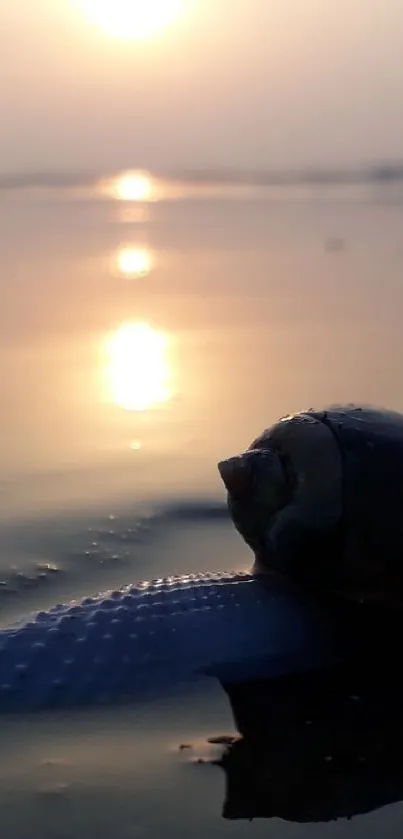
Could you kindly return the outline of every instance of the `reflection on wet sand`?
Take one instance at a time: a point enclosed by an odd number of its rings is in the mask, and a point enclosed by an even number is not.
[[[153,263],[153,259],[150,250],[145,247],[141,247],[129,245],[119,248],[116,257],[116,266],[119,273],[129,279],[146,276],[150,273]]]
[[[166,334],[153,328],[148,323],[130,321],[122,324],[106,341],[108,390],[110,397],[114,403],[128,411],[144,411],[169,401],[173,394],[171,386],[172,373],[168,356],[169,340]]]
[[[223,756],[209,760],[225,772],[226,788],[223,816],[227,819],[279,818],[295,822],[326,822],[338,819],[348,819],[403,800],[403,697],[399,670],[396,666],[398,651],[390,642],[390,623],[382,634],[386,659],[376,667],[370,655],[371,643],[364,661],[354,660],[343,666],[307,675],[223,686],[229,697],[236,725],[241,737],[209,739],[210,744],[223,743]],[[379,614],[374,616],[384,624],[385,615]]]

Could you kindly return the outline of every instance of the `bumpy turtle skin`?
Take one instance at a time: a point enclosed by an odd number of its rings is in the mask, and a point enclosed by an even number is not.
[[[276,581],[236,572],[228,573],[196,574],[137,584],[38,613],[28,621],[0,631],[0,711],[29,711],[48,708],[69,708],[73,706],[112,703],[126,696],[132,700],[161,695],[177,681],[204,673],[233,680],[264,675],[275,676],[328,664],[339,652],[332,627],[327,627],[325,618],[311,604]]]

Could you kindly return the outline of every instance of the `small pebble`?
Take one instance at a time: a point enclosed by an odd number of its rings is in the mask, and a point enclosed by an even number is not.
[[[57,573],[61,570],[55,565],[50,563],[44,562],[40,562],[36,564],[36,570],[40,572],[53,573]]]

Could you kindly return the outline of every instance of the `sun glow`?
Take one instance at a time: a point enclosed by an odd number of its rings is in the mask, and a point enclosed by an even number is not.
[[[132,279],[146,276],[150,273],[152,266],[152,257],[150,252],[147,248],[131,246],[120,247],[116,257],[116,265],[119,273],[128,279]]]
[[[173,396],[170,385],[171,375],[167,354],[169,343],[167,336],[161,332],[152,328],[147,323],[135,322],[128,322],[121,325],[110,337],[107,343],[108,369],[108,379],[111,398],[119,406],[129,411],[143,411],[168,401]]]
[[[136,204],[140,206],[135,207],[135,216],[131,220],[136,221],[140,221],[144,220],[144,210],[147,204],[153,202],[158,201],[160,197],[160,186],[158,181],[145,171],[139,170],[126,170],[112,177],[105,178],[98,182],[97,190],[102,196],[127,203],[132,206]]]
[[[133,171],[135,172],[127,172],[122,174],[117,177],[113,184],[113,190],[116,198],[125,201],[135,201],[142,202],[151,201],[153,192],[151,177],[146,173]]]
[[[184,0],[80,0],[85,12],[90,20],[98,27],[110,36],[122,39],[139,40],[146,40],[158,34],[180,17],[183,10]]]

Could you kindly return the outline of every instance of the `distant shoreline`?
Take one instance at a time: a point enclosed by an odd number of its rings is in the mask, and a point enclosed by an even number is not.
[[[221,169],[211,170],[198,170],[178,172],[150,172],[151,177],[182,183],[189,183],[255,186],[310,186],[376,184],[390,184],[403,182],[403,160],[402,162],[379,164],[360,168],[340,169],[308,169],[281,171],[254,171]],[[102,179],[116,177],[120,170],[102,172],[64,171],[31,171],[0,174],[0,190],[14,190],[30,188],[77,188],[94,186]]]

